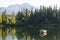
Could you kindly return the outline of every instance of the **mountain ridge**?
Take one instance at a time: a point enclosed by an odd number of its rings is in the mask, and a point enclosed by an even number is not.
[[[5,8],[3,7],[0,8],[0,13],[2,13],[5,9],[8,14],[12,14],[12,10],[13,11],[16,13],[19,11],[24,9],[25,8],[31,10],[33,7],[34,11],[37,7],[31,5],[27,3],[24,3],[20,5],[19,4],[11,5]]]

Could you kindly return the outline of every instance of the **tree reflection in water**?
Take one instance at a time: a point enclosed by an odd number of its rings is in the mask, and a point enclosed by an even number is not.
[[[40,40],[41,39],[41,40],[57,40],[58,39],[59,40],[60,38],[59,38],[60,36],[59,35],[60,35],[60,31],[59,31],[60,29],[57,29],[57,30],[56,29],[49,29],[48,31],[49,31],[48,34],[45,36],[44,37],[40,37],[38,34],[34,34],[32,33],[33,31],[31,31],[31,33],[29,31],[27,31],[29,33],[26,35],[24,30],[22,30],[20,28],[6,28],[6,30],[3,30],[3,33],[2,33],[2,29],[0,29],[0,40]],[[56,31],[57,31],[57,34],[56,34]],[[53,33],[51,34],[51,33]],[[58,38],[56,39],[56,38]],[[56,31],[55,30],[56,30]],[[3,35],[2,35],[3,34]],[[2,37],[3,37],[3,38]],[[27,38],[27,39],[26,39]]]

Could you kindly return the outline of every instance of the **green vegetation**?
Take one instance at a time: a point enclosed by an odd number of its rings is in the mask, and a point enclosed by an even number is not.
[[[57,38],[55,39],[55,36],[58,35],[56,32],[60,33],[59,31],[59,29],[56,29],[56,28],[59,28],[59,25],[60,25],[60,9],[59,10],[57,8],[52,9],[50,6],[49,8],[42,7],[43,8],[37,9],[34,11],[33,10],[28,10],[27,8],[25,11],[20,11],[17,14],[14,14],[14,12],[12,13],[12,15],[9,15],[6,13],[6,10],[4,12],[0,14],[0,26],[2,28],[2,38],[3,40],[7,40],[5,39],[7,34],[8,36],[9,32],[12,32],[12,34],[13,36],[12,37],[14,38],[14,35],[16,35],[18,39],[18,40],[21,40],[24,36],[26,40],[29,40],[27,39],[28,37],[32,40],[34,39],[34,40],[39,40],[39,39],[42,39],[42,40],[56,40]],[[48,30],[48,35],[42,38],[42,37],[40,37],[40,29],[45,29]],[[59,37],[58,39],[60,39]],[[11,39],[14,40],[14,39]],[[51,33],[53,33],[51,34]],[[0,33],[1,34],[1,33]],[[53,35],[52,34],[53,34]]]

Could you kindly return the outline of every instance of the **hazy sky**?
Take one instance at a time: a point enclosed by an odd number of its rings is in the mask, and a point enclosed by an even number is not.
[[[38,7],[41,5],[47,6],[52,5],[52,6],[57,5],[59,8],[60,6],[60,0],[0,0],[0,7],[8,7],[9,5],[20,4],[27,3],[32,5]]]

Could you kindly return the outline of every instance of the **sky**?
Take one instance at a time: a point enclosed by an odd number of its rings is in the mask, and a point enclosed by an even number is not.
[[[56,6],[59,7],[60,7],[60,0],[0,0],[0,7],[8,7],[10,5],[20,4],[20,5],[24,3],[27,3],[36,7],[40,7],[40,5],[43,6],[43,5],[47,7],[50,6],[58,5]]]

